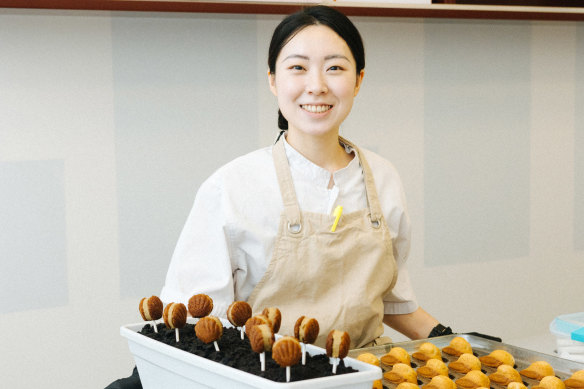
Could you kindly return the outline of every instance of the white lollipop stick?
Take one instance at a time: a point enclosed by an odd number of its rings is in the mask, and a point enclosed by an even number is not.
[[[244,338],[244,328],[242,327],[240,327],[240,330],[241,340],[245,339]]]
[[[286,366],[286,382],[290,382],[290,366]]]
[[[175,328],[175,333],[176,341],[178,344],[179,340],[179,329],[177,328]]]
[[[260,359],[261,367],[261,371],[265,371],[265,352],[261,352],[263,353],[260,353]]]
[[[156,322],[155,320],[152,320],[152,325],[154,329],[155,333],[158,333]]]
[[[332,363],[333,365],[332,370],[333,374],[336,374],[337,366],[339,363],[339,359],[337,358],[332,358]]]
[[[217,341],[212,342],[214,343],[215,349],[217,352],[220,351],[219,348]]]
[[[306,363],[306,347],[305,343],[301,343],[302,357],[302,365],[305,365]]]

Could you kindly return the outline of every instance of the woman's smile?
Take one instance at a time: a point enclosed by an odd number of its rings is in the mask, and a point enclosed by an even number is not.
[[[327,112],[333,108],[333,106],[331,105],[322,105],[307,104],[299,106],[304,110],[311,113],[315,113],[319,114]]]

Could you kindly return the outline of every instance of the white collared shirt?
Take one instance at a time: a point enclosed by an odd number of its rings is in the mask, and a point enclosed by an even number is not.
[[[214,301],[213,315],[225,317],[228,306],[235,300],[246,300],[265,272],[271,258],[283,205],[272,156],[272,145],[240,157],[221,167],[202,184],[197,194],[192,208],[175,249],[161,294],[164,303],[179,302],[186,304],[192,295],[202,293],[209,295]],[[370,151],[361,149],[372,170],[383,213],[391,234],[398,273],[397,281],[393,289],[384,299],[385,314],[402,314],[414,312],[418,306],[410,281],[406,263],[410,245],[410,225],[401,181],[397,172],[390,162]],[[331,214],[337,205],[342,205],[344,214],[368,207],[362,169],[357,156],[344,168],[333,173],[334,186],[329,189],[330,172],[314,164],[285,142],[285,148],[299,204],[302,211],[317,213]],[[353,151],[346,147],[348,153]]]

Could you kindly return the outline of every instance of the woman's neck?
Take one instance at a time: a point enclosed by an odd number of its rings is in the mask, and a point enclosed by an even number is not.
[[[309,135],[293,129],[287,132],[286,141],[296,150],[313,163],[332,173],[345,167],[352,160],[353,156],[346,153],[344,147],[340,145],[337,131],[332,131],[322,135]]]

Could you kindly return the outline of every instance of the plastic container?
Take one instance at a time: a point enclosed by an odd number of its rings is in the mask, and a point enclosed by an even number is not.
[[[584,312],[568,314],[557,316],[550,324],[550,331],[556,337],[557,347],[556,351],[559,357],[568,359],[580,362],[584,362]]]
[[[145,323],[140,323],[122,326],[120,332],[123,337],[127,338],[130,350],[135,360],[144,389],[177,388],[185,389],[204,388],[260,388],[264,389],[279,388],[322,388],[371,389],[374,380],[382,379],[381,368],[350,358],[344,358],[345,364],[359,370],[358,372],[329,377],[319,378],[287,383],[281,383],[269,380],[198,356],[149,338],[138,333]],[[324,349],[311,345],[307,345],[306,350],[311,355],[326,353]],[[231,327],[229,323],[224,323],[225,327]]]

